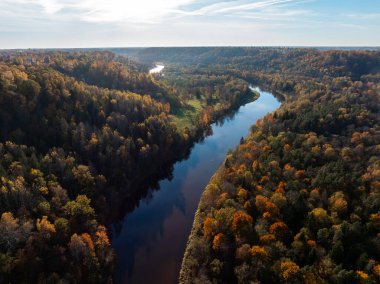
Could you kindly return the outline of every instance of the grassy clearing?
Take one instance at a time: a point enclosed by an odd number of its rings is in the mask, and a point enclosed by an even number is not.
[[[185,106],[174,111],[174,115],[173,120],[176,124],[179,129],[184,129],[185,127],[192,128],[196,119],[197,115],[201,112],[202,108],[203,108],[201,102],[198,100],[193,99],[186,101]]]
[[[190,99],[185,102],[184,106],[173,111],[173,120],[177,127],[181,130],[188,126],[189,129],[193,128],[198,115],[206,106],[201,100],[194,99]],[[255,100],[259,97],[259,93],[250,89],[245,95],[240,98],[239,102],[239,106],[241,106],[251,102]],[[215,111],[219,111],[219,110],[223,111],[224,105],[215,99],[215,103],[211,105]]]

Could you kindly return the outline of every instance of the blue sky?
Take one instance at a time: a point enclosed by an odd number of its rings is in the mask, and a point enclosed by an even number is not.
[[[282,46],[380,46],[380,0],[171,0],[10,0],[0,0],[0,48],[102,47],[145,46],[165,46],[238,45],[253,46],[257,45]]]

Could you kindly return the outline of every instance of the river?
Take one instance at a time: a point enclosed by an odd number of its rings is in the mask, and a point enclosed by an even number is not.
[[[161,65],[157,64],[155,68],[149,70],[149,72],[150,74],[159,73],[163,70],[165,66],[163,65]]]
[[[152,192],[149,197],[141,201],[134,211],[127,214],[121,222],[111,227],[112,245],[116,252],[117,262],[115,279],[117,283],[129,283],[148,284],[162,283],[169,284],[178,282],[178,276],[186,244],[200,197],[207,183],[223,161],[229,149],[234,148],[239,142],[241,137],[247,136],[251,125],[267,113],[275,110],[280,106],[280,102],[270,93],[254,88],[260,93],[260,97],[255,101],[240,107],[233,117],[226,118],[223,123],[216,123],[212,125],[212,134],[194,146],[188,159],[175,164],[171,181],[166,179],[159,182],[160,189]]]

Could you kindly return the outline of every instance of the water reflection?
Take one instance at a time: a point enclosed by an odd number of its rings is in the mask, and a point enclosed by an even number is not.
[[[212,135],[195,145],[188,159],[175,164],[171,181],[166,179],[159,182],[160,190],[150,191],[147,197],[139,202],[139,206],[129,213],[120,221],[111,226],[112,244],[117,254],[117,260],[116,279],[117,283],[177,283],[178,275],[185,247],[201,193],[211,177],[224,159],[227,151],[239,143],[240,138],[247,135],[250,127],[258,119],[263,117],[267,112],[271,112],[278,108],[281,103],[269,93],[257,89],[261,95],[259,99],[240,108],[235,115],[225,119],[223,123],[216,123],[212,125]]]

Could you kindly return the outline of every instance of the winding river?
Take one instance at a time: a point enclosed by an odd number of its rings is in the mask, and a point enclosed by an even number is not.
[[[239,143],[241,137],[247,136],[251,125],[267,113],[275,110],[280,106],[280,102],[270,93],[263,91],[258,88],[252,88],[260,93],[260,97],[255,101],[240,107],[233,117],[226,118],[223,123],[216,123],[212,125],[212,134],[194,146],[188,159],[175,164],[172,178],[159,181],[160,190],[152,191],[148,198],[141,200],[136,209],[128,214],[116,225],[111,226],[112,243],[117,255],[117,263],[115,279],[117,283],[136,283],[140,284],[151,283],[177,283],[180,268],[186,244],[200,197],[209,180],[223,161],[228,151]]]

